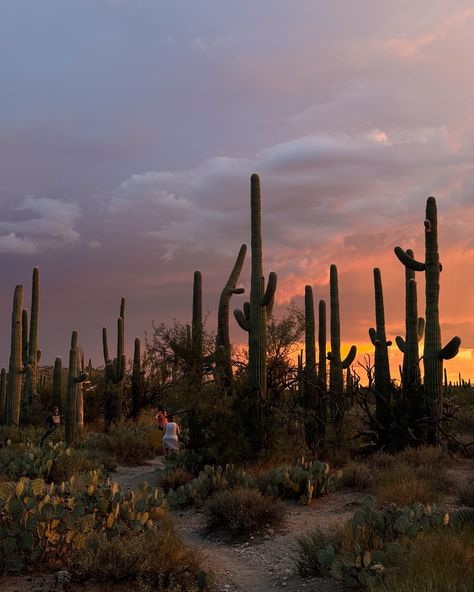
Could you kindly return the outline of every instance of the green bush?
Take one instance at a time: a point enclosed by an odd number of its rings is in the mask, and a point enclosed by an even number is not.
[[[282,502],[263,496],[257,489],[241,488],[217,492],[206,504],[206,525],[211,530],[224,529],[234,536],[238,536],[253,533],[268,525],[281,525],[284,518],[285,510]]]
[[[203,578],[200,565],[201,559],[199,553],[186,547],[178,537],[170,521],[161,521],[159,529],[137,534],[130,530],[123,532],[120,537],[110,538],[103,533],[95,533],[89,537],[84,548],[79,550],[72,565],[73,569],[85,578],[92,578],[101,582],[138,582],[141,590],[184,592],[190,592],[199,590],[198,584]]]

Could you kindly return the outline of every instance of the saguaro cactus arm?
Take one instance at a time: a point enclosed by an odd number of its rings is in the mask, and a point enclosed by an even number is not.
[[[424,262],[420,262],[412,257],[405,251],[400,247],[396,246],[394,250],[396,255],[403,265],[414,271],[418,271],[421,272],[425,271],[426,267]]]
[[[400,336],[397,336],[395,339],[397,345],[399,349],[402,353],[405,353],[406,351],[406,343],[404,339]]]
[[[357,347],[354,345],[352,345],[347,355],[342,362],[342,367],[343,369],[347,369],[353,362],[356,356],[357,352]]]
[[[270,272],[269,274],[268,283],[264,295],[262,299],[262,306],[269,306],[272,302],[274,298],[277,285],[277,274],[274,272]],[[268,315],[268,310],[267,313]]]
[[[234,316],[236,320],[239,325],[243,330],[248,332],[249,330],[249,322],[242,311],[242,310],[238,309],[234,309]]]
[[[458,354],[461,341],[460,337],[455,336],[443,347],[440,353],[440,357],[444,360],[448,360],[454,358]]]

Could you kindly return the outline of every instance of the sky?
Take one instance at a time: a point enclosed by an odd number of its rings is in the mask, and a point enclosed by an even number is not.
[[[335,262],[339,271],[343,354],[353,342],[370,353],[367,329],[374,324],[373,267],[382,268],[388,338],[404,333],[404,269],[392,253],[395,245],[412,248],[420,260],[424,250],[423,222],[426,198],[434,194],[438,204],[442,264],[440,310],[444,344],[455,334],[463,339],[459,357],[447,363],[448,372],[474,378],[474,127],[474,8],[469,0],[333,0],[198,0],[0,0],[0,365],[8,365],[11,308],[14,286],[24,284],[28,308],[32,268],[39,265],[41,276],[40,345],[46,365],[59,355],[67,359],[71,330],[76,329],[86,356],[101,364],[101,327],[107,325],[113,340],[121,295],[126,297],[126,346],[130,355],[134,338],[152,330],[152,322],[190,321],[193,271],[202,270],[205,311],[209,311],[208,327],[213,331],[219,295],[242,243],[250,243],[249,176],[256,171],[262,178],[265,270],[278,272],[277,313],[291,302],[302,304],[305,284],[313,285],[315,299],[328,298],[329,265]],[[251,263],[248,257],[240,280],[248,294]],[[244,344],[246,336],[231,318],[233,341]],[[424,308],[424,277],[418,273],[419,310]],[[395,375],[399,359],[395,347],[391,351]],[[245,296],[234,297],[233,307],[241,306]]]

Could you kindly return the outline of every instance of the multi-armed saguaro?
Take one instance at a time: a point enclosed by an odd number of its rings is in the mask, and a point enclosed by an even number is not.
[[[330,268],[330,319],[331,351],[327,354],[330,361],[330,383],[329,387],[332,395],[333,413],[333,417],[338,437],[341,437],[342,424],[345,404],[343,396],[344,390],[344,383],[343,370],[349,367],[354,360],[357,352],[356,346],[352,345],[349,352],[344,360],[341,360],[340,343],[340,318],[339,305],[338,274],[336,265],[332,264]]]
[[[385,428],[389,427],[391,416],[391,402],[392,386],[389,362],[388,347],[393,343],[386,339],[384,306],[381,274],[379,268],[374,268],[373,272],[374,277],[376,328],[369,328],[369,335],[372,343],[375,349],[374,359],[375,369],[375,390],[376,418],[380,425]]]
[[[404,339],[400,336],[396,337],[397,346],[404,355],[403,359],[402,380],[402,389],[406,400],[409,391],[416,391],[421,383],[421,376],[419,364],[419,342],[423,337],[425,325],[424,318],[418,317],[417,298],[417,287],[415,279],[415,271],[409,267],[405,265],[405,288],[406,292],[405,309],[405,318],[406,334]],[[414,255],[412,250],[407,249],[406,254],[413,259]]]
[[[229,332],[229,308],[232,295],[244,293],[244,288],[237,288],[236,285],[240,275],[246,255],[247,245],[243,244],[240,248],[237,258],[231,273],[221,293],[218,310],[218,321],[216,341],[216,364],[220,381],[225,391],[229,392],[232,388],[233,376],[231,354],[231,348]]]
[[[434,197],[429,197],[426,204],[425,235],[425,261],[420,263],[399,247],[395,247],[395,254],[404,265],[414,271],[425,272],[426,308],[426,325],[423,360],[424,366],[424,394],[426,410],[430,417],[435,420],[440,418],[442,394],[443,366],[443,360],[451,359],[457,355],[461,342],[460,338],[456,336],[443,348],[441,342],[441,333],[439,319],[439,305],[440,275],[441,267],[439,259],[437,225],[437,205]],[[435,428],[429,430],[429,438],[432,442],[437,440],[436,421]]]
[[[266,366],[267,320],[271,315],[277,283],[276,273],[270,272],[266,289],[263,273],[262,252],[261,194],[258,174],[252,174],[251,179],[251,279],[250,302],[245,302],[243,312],[237,308],[234,313],[236,319],[241,328],[248,331],[249,357],[249,365],[248,372],[250,388],[259,393],[260,398],[265,398],[267,385]]]

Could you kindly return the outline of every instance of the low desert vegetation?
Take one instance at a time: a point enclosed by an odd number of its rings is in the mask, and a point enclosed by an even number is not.
[[[285,513],[285,507],[281,501],[264,496],[257,489],[243,488],[217,492],[205,505],[206,517],[206,525],[209,530],[220,530],[236,537],[258,533],[265,527],[284,527]]]

